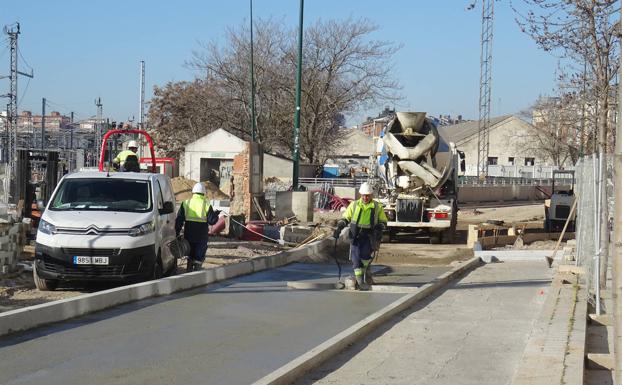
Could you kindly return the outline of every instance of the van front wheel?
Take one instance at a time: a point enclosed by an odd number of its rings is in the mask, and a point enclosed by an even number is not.
[[[158,279],[162,278],[163,274],[163,269],[161,260],[159,252],[154,263],[152,274],[152,280]]]
[[[36,260],[34,264],[33,262],[33,278],[36,288],[41,291],[51,291],[56,289],[58,285],[58,281],[57,280],[53,280],[41,278],[38,275],[36,265]]]

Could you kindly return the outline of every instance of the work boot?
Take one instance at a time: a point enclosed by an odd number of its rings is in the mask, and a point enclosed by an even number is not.
[[[356,287],[357,285],[358,290],[364,291],[369,290],[369,286],[364,280],[364,273],[363,269],[359,268],[355,268],[354,270],[356,282]]]
[[[357,277],[356,275],[356,279],[358,290],[362,291],[366,291],[369,290],[369,286],[368,284],[364,282],[363,277],[362,275],[358,275]]]
[[[198,271],[203,270],[203,261],[194,261],[194,271]]]
[[[188,258],[187,261],[187,265],[186,272],[192,272],[194,270],[195,266],[195,261],[192,259]]]

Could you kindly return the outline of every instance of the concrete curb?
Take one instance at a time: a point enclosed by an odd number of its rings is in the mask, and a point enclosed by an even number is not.
[[[274,255],[258,257],[241,263],[217,267],[204,270],[111,289],[47,303],[0,313],[0,336],[37,327],[43,325],[62,321],[119,305],[152,297],[168,295],[177,292],[203,286],[220,281],[286,265],[322,252],[334,243],[331,239],[323,239],[309,244],[297,249],[288,250]]]
[[[282,385],[289,384],[305,373],[341,351],[399,313],[407,309],[445,285],[465,272],[478,266],[482,263],[480,257],[475,257],[439,276],[435,281],[422,286],[414,293],[405,295],[387,306],[326,341],[257,381],[252,385]]]
[[[474,251],[474,255],[481,258],[486,263],[490,263],[502,261],[503,262],[530,262],[538,260],[544,261],[544,258],[552,256],[554,250],[480,250]],[[561,261],[563,257],[563,251],[558,251],[555,257],[555,261]]]

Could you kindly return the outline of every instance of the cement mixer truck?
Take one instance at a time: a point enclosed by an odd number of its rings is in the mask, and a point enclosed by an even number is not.
[[[446,142],[439,134],[435,123],[427,117],[425,112],[397,112],[395,116],[387,125],[376,142],[376,170],[375,187],[378,199],[384,206],[388,219],[387,234],[390,240],[398,233],[420,234],[429,237],[430,243],[453,242],[456,229],[458,211],[457,198],[458,189],[457,184],[459,171],[464,171],[464,155],[456,149],[455,144]]]

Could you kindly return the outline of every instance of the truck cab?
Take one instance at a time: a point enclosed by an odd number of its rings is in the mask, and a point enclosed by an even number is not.
[[[561,231],[564,226],[568,219],[568,229],[573,230],[574,228],[576,215],[571,210],[575,200],[574,188],[575,182],[574,170],[554,170],[552,176],[552,186],[550,199],[545,200],[545,215],[544,228],[546,232],[555,231]]]

